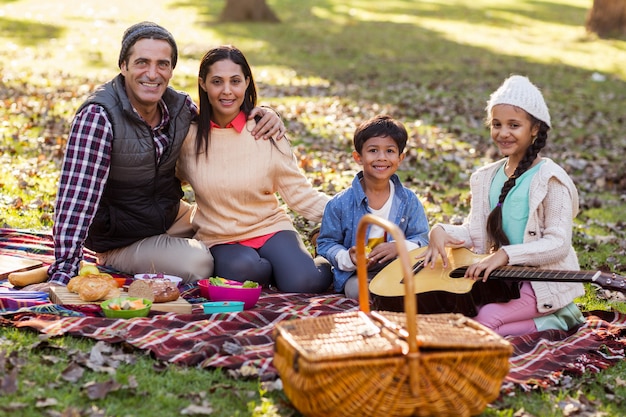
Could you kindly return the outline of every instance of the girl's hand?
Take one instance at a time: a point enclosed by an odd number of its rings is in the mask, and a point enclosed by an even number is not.
[[[277,141],[284,137],[286,130],[283,122],[280,118],[277,113],[267,108],[255,107],[251,112],[248,118],[249,120],[256,119],[257,121],[256,125],[250,133],[257,139],[266,139],[275,138]]]
[[[455,247],[453,248],[463,247],[465,242],[454,238],[449,234],[440,226],[436,226],[429,232],[429,244],[425,252],[416,258],[423,258],[424,266],[430,265],[431,270],[435,267],[437,256],[442,258],[443,265],[444,269],[448,266],[449,262],[445,248],[448,247]]]
[[[489,255],[478,262],[468,267],[465,273],[465,277],[473,279],[476,281],[481,280],[484,282],[488,279],[490,273],[497,268],[508,265],[509,258],[507,254],[502,248],[497,251]]]

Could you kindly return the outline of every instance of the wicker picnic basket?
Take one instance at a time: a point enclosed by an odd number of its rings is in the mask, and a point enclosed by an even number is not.
[[[360,221],[357,233],[357,270],[359,282],[359,311],[283,321],[277,324],[274,330],[275,345],[274,364],[282,380],[284,391],[295,407],[306,416],[452,416],[456,417],[480,414],[488,404],[498,397],[503,379],[508,373],[512,346],[497,334],[476,322],[459,314],[416,314],[416,299],[412,279],[405,279],[405,313],[370,311],[365,256],[365,232],[368,224],[375,224],[387,230],[397,243],[405,277],[412,277],[409,259],[402,232],[392,223],[369,214]]]

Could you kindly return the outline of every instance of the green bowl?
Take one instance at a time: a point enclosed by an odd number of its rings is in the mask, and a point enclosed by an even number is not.
[[[109,318],[122,318],[124,319],[138,317],[146,317],[151,309],[152,303],[150,300],[136,297],[119,297],[111,299],[102,302],[100,305],[105,316]],[[123,304],[124,301],[134,301],[136,300],[143,300],[143,304],[147,307],[141,309],[127,310],[116,310],[109,308],[109,304]]]

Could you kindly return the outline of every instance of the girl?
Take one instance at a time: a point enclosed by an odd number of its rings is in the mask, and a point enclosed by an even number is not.
[[[322,258],[314,261],[276,195],[277,192],[287,205],[311,221],[319,222],[329,197],[315,190],[300,170],[288,140],[255,140],[251,133],[255,125],[255,120],[247,120],[248,115],[256,104],[257,93],[250,66],[241,51],[231,46],[222,46],[210,50],[201,61],[198,80],[198,90],[200,102],[198,125],[192,124],[182,149],[178,165],[178,176],[192,185],[198,207],[192,223],[197,231],[194,237],[209,247],[214,259],[216,276],[239,281],[252,280],[265,286],[274,285],[281,291],[315,293],[327,290],[333,280],[330,265]]]
[[[481,168],[472,175],[470,183],[472,197],[470,213],[465,223],[459,226],[437,224],[431,229],[429,246],[424,255],[424,264],[433,268],[437,256],[441,256],[445,268],[448,264],[445,247],[465,247],[488,256],[468,267],[464,277],[485,281],[494,269],[507,265],[522,265],[559,270],[579,270],[578,258],[571,244],[573,220],[578,211],[578,194],[573,182],[563,169],[551,160],[538,154],[546,144],[548,131],[551,127],[549,111],[541,93],[526,77],[515,75],[507,79],[491,96],[486,109],[492,140],[505,158]],[[529,282],[519,282],[519,297],[506,302],[489,303],[479,307],[478,314],[474,319],[504,336],[528,334],[539,330],[554,329],[567,330],[583,322],[583,317],[573,300],[585,293],[582,283]]]

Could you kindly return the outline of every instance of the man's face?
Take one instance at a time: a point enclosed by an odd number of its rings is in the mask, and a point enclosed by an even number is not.
[[[125,79],[126,91],[132,105],[141,114],[153,110],[165,92],[173,73],[172,62],[172,47],[166,40],[148,39],[139,39],[131,48],[131,52],[126,62],[122,63],[121,72]]]

